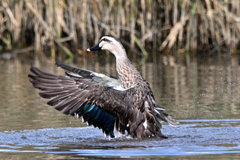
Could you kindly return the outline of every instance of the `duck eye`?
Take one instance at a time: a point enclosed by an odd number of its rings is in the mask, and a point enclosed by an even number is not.
[[[109,39],[103,38],[102,41],[111,42]]]

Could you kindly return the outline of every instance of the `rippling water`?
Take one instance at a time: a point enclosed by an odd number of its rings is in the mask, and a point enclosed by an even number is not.
[[[29,67],[31,62],[43,69],[60,74],[64,74],[64,72],[46,59],[40,60],[37,59],[29,62],[19,60],[5,61],[0,61],[0,85],[1,89],[0,94],[0,158],[33,158],[70,159],[85,157],[89,157],[99,159],[106,157],[120,158],[121,157],[133,157],[137,159],[159,158],[186,159],[198,158],[200,159],[207,158],[220,159],[240,157],[240,140],[239,136],[240,130],[240,72],[239,61],[238,57],[196,58],[190,58],[188,62],[183,59],[175,59],[170,56],[162,56],[151,62],[140,64],[140,60],[133,63],[152,86],[153,91],[158,104],[166,108],[167,113],[173,115],[175,119],[179,120],[182,125],[178,128],[173,128],[167,125],[163,125],[163,133],[169,136],[169,139],[164,140],[156,139],[149,139],[141,141],[127,137],[115,139],[110,139],[103,136],[102,131],[92,127],[88,127],[75,117],[66,116],[50,107],[46,105],[46,100],[41,99],[38,95],[38,90],[34,89],[28,81]],[[114,57],[108,57],[100,60],[96,59],[80,59],[76,66],[99,72],[116,75]]]

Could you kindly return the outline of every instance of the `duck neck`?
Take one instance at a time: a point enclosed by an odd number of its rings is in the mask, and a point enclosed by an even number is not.
[[[137,81],[136,80],[137,77],[141,77],[139,72],[136,69],[131,63],[126,54],[125,49],[124,52],[121,53],[116,55],[115,53],[116,61],[116,67],[118,74],[119,77],[122,83],[122,87],[126,89],[130,88],[135,86]],[[122,56],[117,56],[120,55]]]

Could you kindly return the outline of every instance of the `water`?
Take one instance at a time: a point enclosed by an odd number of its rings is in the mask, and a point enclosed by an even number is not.
[[[240,158],[240,140],[239,136],[240,130],[240,80],[240,70],[238,57],[234,57],[206,58],[202,59],[196,58],[190,58],[190,62],[187,66],[185,60],[179,59],[175,59],[170,56],[163,56],[158,58],[153,62],[148,62],[142,65],[139,64],[140,60],[133,62],[134,64],[151,85],[158,104],[166,108],[167,113],[171,114],[181,123],[180,127],[176,128],[164,124],[162,132],[170,137],[167,139],[153,139],[139,140],[126,137],[111,139],[104,137],[101,130],[87,126],[75,117],[64,115],[46,104],[46,100],[42,99],[38,96],[39,91],[33,88],[28,81],[29,67],[31,62],[45,70],[60,74],[65,74],[62,70],[56,67],[48,59],[41,58],[31,61],[22,60],[0,61],[0,85],[1,89],[0,94],[0,159],[27,159],[31,158],[42,159],[70,159],[87,158],[94,159],[111,158],[160,159],[231,159]],[[114,58],[111,56],[100,61],[96,59],[80,59],[77,66],[96,71],[116,75]]]

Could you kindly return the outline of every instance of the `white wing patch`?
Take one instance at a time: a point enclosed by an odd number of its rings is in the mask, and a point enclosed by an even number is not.
[[[162,108],[158,107],[160,108],[155,108],[155,110],[162,111],[166,110],[164,109],[166,108]]]
[[[121,87],[122,84],[120,80],[113,78],[110,77],[103,74],[92,72],[93,77],[94,75],[93,80],[96,82],[104,86],[111,87],[117,90],[123,90],[125,89]]]
[[[143,125],[145,128],[146,130],[147,128],[147,120],[145,120],[143,124]]]
[[[129,89],[129,88],[126,89],[122,87],[122,84],[120,80],[113,78],[110,77],[104,74],[93,72],[90,74],[93,76],[92,80],[98,83],[103,86],[111,87],[111,88],[121,91],[125,91]],[[78,78],[82,78],[83,77],[78,74],[72,73],[70,73],[68,72],[66,76],[69,77],[69,76]]]
[[[82,76],[78,74],[74,73],[67,72],[66,78],[67,77],[71,77],[69,76],[77,78],[82,78]]]
[[[121,86],[122,85],[113,87],[115,89],[120,91],[124,91],[129,90],[124,88]]]

